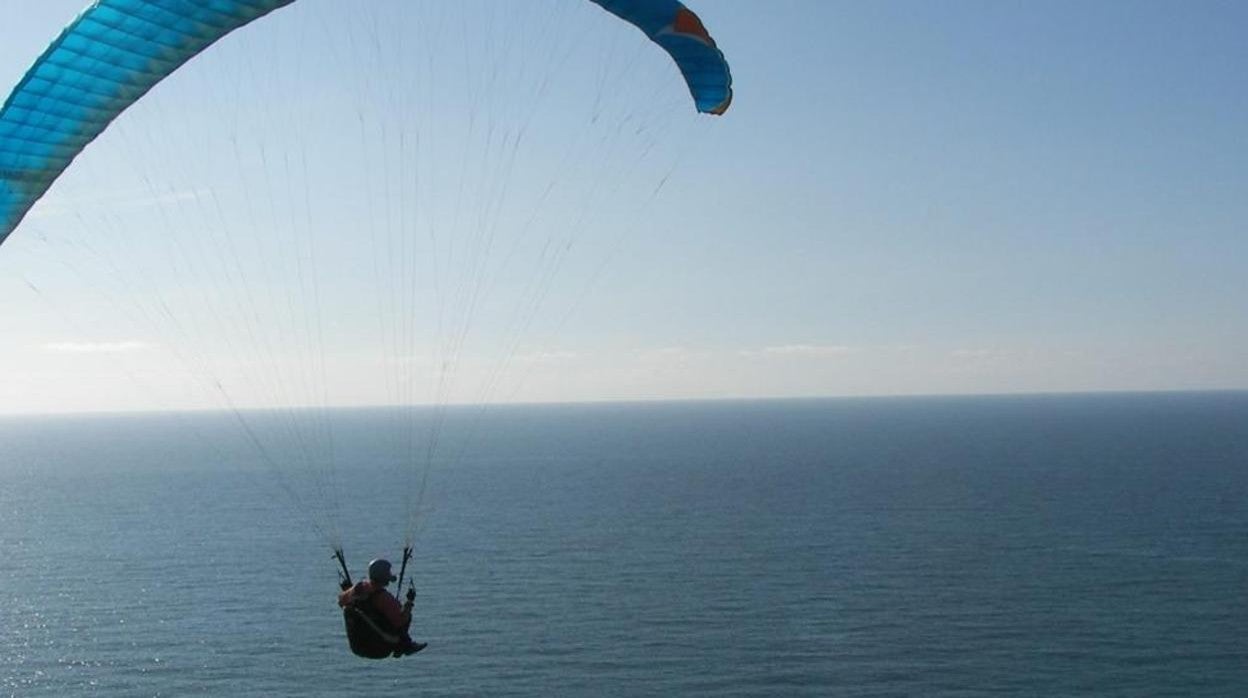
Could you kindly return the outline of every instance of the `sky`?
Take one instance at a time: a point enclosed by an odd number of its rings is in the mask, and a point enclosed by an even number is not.
[[[556,135],[572,132],[578,77],[592,83],[594,50],[570,68],[541,42],[516,42],[492,64],[558,69],[572,91],[543,98],[517,172],[472,176],[483,129],[466,126],[454,97],[426,101],[418,78],[408,93],[386,92],[384,74],[424,76],[419,50],[371,73],[370,57],[327,52],[300,64],[282,42],[338,24],[330,3],[303,0],[215,46],[122,117],[80,159],[0,251],[0,413],[125,410],[213,406],[212,382],[228,383],[226,401],[245,407],[276,401],[374,404],[395,401],[571,401],[1248,388],[1248,93],[1244,3],[691,1],[732,64],[736,99],[720,119],[665,112],[636,108],[664,137],[615,136],[601,172],[566,170]],[[459,220],[446,206],[461,181],[485,203],[499,201],[498,229],[521,228],[527,212],[541,211],[540,235],[484,260],[489,277],[481,304],[426,306],[378,299],[376,231],[400,205],[389,184],[420,172],[448,183],[412,185],[435,221]],[[282,180],[290,161],[245,148],[241,157],[221,153],[240,132],[263,139],[273,153],[314,151],[312,166],[301,169],[315,214],[288,231],[323,245],[316,280],[275,270],[256,285],[312,284],[313,294],[258,291],[230,300],[228,259],[206,262],[171,288],[160,281],[180,258],[125,252],[115,240],[161,240],[175,227],[194,245],[228,219],[245,235],[268,224],[267,213],[243,215],[247,199],[237,183]],[[0,0],[0,84],[12,85],[83,3]],[[645,41],[585,11],[566,26],[613,45],[626,70],[601,72],[622,104],[669,98],[673,69],[642,49]],[[343,129],[357,95],[369,95],[376,119],[413,135],[395,150],[391,131],[373,140],[353,177],[326,163],[356,163]],[[289,314],[292,337],[246,343],[253,326],[228,316],[277,312],[284,297],[299,306],[314,294],[318,308]],[[438,392],[439,347],[464,307],[473,308],[452,390]],[[531,317],[513,303],[545,277],[545,250],[567,244]],[[484,101],[522,119],[521,95],[541,81],[506,83]],[[437,271],[421,262],[388,288],[434,289]],[[420,259],[456,263],[463,250],[440,240]],[[302,215],[303,185],[278,190],[292,216]],[[238,268],[284,268],[289,260],[273,250]],[[393,383],[420,373],[436,387],[395,392]],[[214,196],[230,211],[195,215]],[[479,7],[449,21],[477,27]],[[256,375],[286,386],[266,396]],[[636,144],[653,143],[657,155],[637,158]],[[544,182],[560,183],[539,209]],[[461,152],[438,143],[469,141]],[[586,183],[608,181],[606,195]]]

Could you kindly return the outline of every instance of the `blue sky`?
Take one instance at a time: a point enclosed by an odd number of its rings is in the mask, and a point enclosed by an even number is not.
[[[737,95],[730,114],[719,120],[683,118],[675,128],[682,146],[655,172],[674,170],[656,198],[637,194],[656,179],[623,182],[620,197],[637,197],[642,211],[605,208],[560,269],[551,294],[508,367],[510,384],[491,400],[559,400],[1248,388],[1248,94],[1248,50],[1241,38],[1248,11],[1242,3],[923,3],[747,2],[707,0],[694,4],[732,63]],[[89,236],[94,220],[58,225],[93,192],[92,211],[127,205],[102,182],[119,181],[125,146],[145,142],[147,124],[192,103],[207,123],[241,66],[278,55],[259,38],[314,25],[326,5],[309,0],[301,15],[274,15],[249,29],[186,79],[163,90],[149,114],[124,115],[76,177],[50,193],[49,212],[0,250],[0,410],[8,412],[200,405],[182,386],[176,339],[167,330],[118,320],[151,299],[98,301],[103,280],[58,270],[57,246],[36,244],[35,235]],[[350,276],[328,273],[320,288],[343,299],[318,311],[334,335],[319,357],[328,362],[329,401],[354,404],[387,401],[385,370],[374,374],[378,351],[351,307],[363,291]],[[0,83],[11,85],[81,3],[4,1],[0,48]],[[461,374],[466,385],[487,373],[507,311],[482,310]],[[202,156],[204,167],[179,170],[188,186],[229,192],[228,160]],[[320,73],[323,99],[352,92],[348,70]],[[155,156],[197,162],[193,149],[169,135]],[[318,144],[336,137],[309,119],[301,137]],[[244,385],[230,390],[240,404],[264,404]],[[535,60],[532,47],[518,47],[515,61]],[[637,84],[663,84],[648,67]],[[421,122],[446,129],[432,111]],[[347,182],[343,199],[361,199]]]

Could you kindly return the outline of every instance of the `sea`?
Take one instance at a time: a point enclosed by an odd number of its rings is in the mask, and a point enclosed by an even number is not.
[[[329,412],[340,486],[332,513],[290,495],[280,477],[218,446],[239,436],[231,415],[208,413],[8,417],[0,420],[0,696],[230,696],[1248,696],[1248,392],[832,399],[505,406],[474,412],[466,446],[454,459],[432,465],[410,574],[418,593],[412,634],[429,648],[411,657],[373,661],[351,655],[335,599],[338,579],[320,528],[333,512],[353,575],[373,557],[397,557],[404,520],[392,494],[408,466],[387,448],[396,419],[392,411],[360,409]],[[273,459],[296,461],[296,454],[270,449]],[[447,423],[470,418],[452,410]]]

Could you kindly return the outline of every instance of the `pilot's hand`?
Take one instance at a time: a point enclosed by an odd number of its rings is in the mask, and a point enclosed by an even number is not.
[[[416,594],[414,587],[409,587],[406,596],[407,602],[410,604],[414,603],[415,598]]]
[[[352,587],[351,583],[344,579],[340,581],[340,589],[344,591],[348,590]]]

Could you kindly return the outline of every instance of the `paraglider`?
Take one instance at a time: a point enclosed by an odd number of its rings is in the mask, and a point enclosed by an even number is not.
[[[386,587],[399,579],[392,574],[392,564],[386,559],[375,559],[368,564],[367,578],[354,584],[348,579],[342,579],[338,602],[343,611],[350,648],[358,656],[375,659],[406,656],[421,651],[428,644],[413,641],[408,632],[412,621],[412,610],[416,596],[414,585],[407,590],[405,603],[401,606]]]
[[[295,0],[97,0],[64,29],[12,90],[0,111],[0,246],[16,230],[28,213],[91,142],[101,135],[115,119],[181,66],[230,33],[290,4]],[[726,112],[732,100],[732,81],[725,58],[697,15],[675,0],[589,0],[607,12],[635,27],[664,51],[676,65],[698,112],[717,115]],[[408,635],[415,590],[409,586],[406,604],[401,605],[385,587],[396,580],[401,591],[412,547],[409,539],[403,550],[401,572],[395,577],[387,560],[373,560],[366,579],[352,584],[340,542],[331,542],[344,585],[339,600],[352,652],[371,658],[408,655],[426,647]]]

